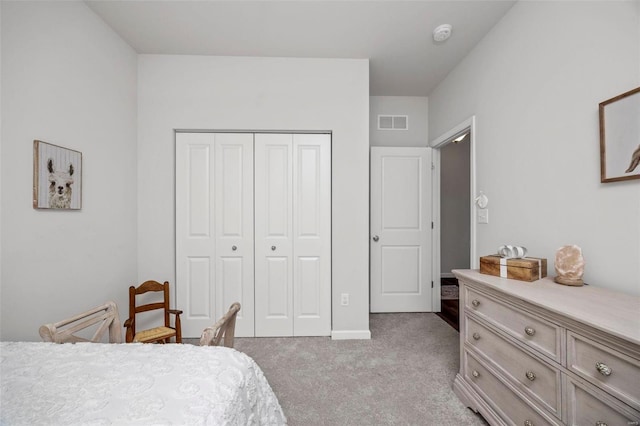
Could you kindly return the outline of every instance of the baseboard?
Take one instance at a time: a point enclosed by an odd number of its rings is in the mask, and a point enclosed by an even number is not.
[[[333,330],[331,333],[331,340],[371,340],[371,334],[370,330],[345,330],[339,331]]]
[[[455,275],[452,273],[441,273],[441,278],[455,278]]]

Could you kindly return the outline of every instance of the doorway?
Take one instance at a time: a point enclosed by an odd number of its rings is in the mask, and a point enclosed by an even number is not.
[[[434,170],[433,189],[433,215],[434,219],[433,260],[434,304],[434,311],[438,313],[457,330],[458,314],[458,303],[457,288],[451,288],[446,285],[456,285],[455,278],[451,271],[455,269],[464,269],[477,268],[475,208],[474,201],[476,191],[475,184],[475,117],[471,117],[432,141]]]

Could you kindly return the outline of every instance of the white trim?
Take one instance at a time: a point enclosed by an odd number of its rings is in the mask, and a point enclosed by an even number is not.
[[[433,264],[432,270],[434,285],[434,297],[431,299],[436,303],[440,304],[440,278],[447,275],[441,274],[440,267],[441,258],[440,253],[441,249],[440,218],[440,149],[464,133],[470,131],[470,198],[469,202],[470,206],[470,251],[469,255],[471,269],[475,269],[479,268],[479,259],[477,255],[477,227],[475,219],[476,215],[476,206],[474,201],[476,196],[476,131],[475,116],[471,116],[450,130],[446,132],[431,142],[430,145],[433,149],[433,171],[434,171],[432,192],[433,200],[433,210],[432,215],[434,223],[432,259]]]
[[[371,334],[370,330],[346,330],[340,331],[332,330],[331,335],[331,340],[371,340]]]
[[[441,219],[440,214],[440,185],[441,187],[440,170],[441,153],[439,148],[432,148],[432,223],[433,221],[431,244],[432,242],[432,260],[431,264],[432,270],[432,312],[441,312],[441,270],[440,223]]]

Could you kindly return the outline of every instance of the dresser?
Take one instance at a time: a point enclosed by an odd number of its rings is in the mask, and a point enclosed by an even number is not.
[[[481,274],[475,270],[453,270],[460,283],[460,370],[454,382],[454,392],[464,404],[479,413],[492,425],[539,426],[543,425],[612,426],[640,425],[640,298],[593,286],[573,287],[558,285],[549,277],[531,283]]]

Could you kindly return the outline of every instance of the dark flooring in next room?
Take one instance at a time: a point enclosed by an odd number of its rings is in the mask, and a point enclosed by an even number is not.
[[[459,330],[459,305],[458,284],[458,280],[455,278],[441,278],[441,289],[442,294],[441,299],[441,312],[436,314],[456,330]]]

